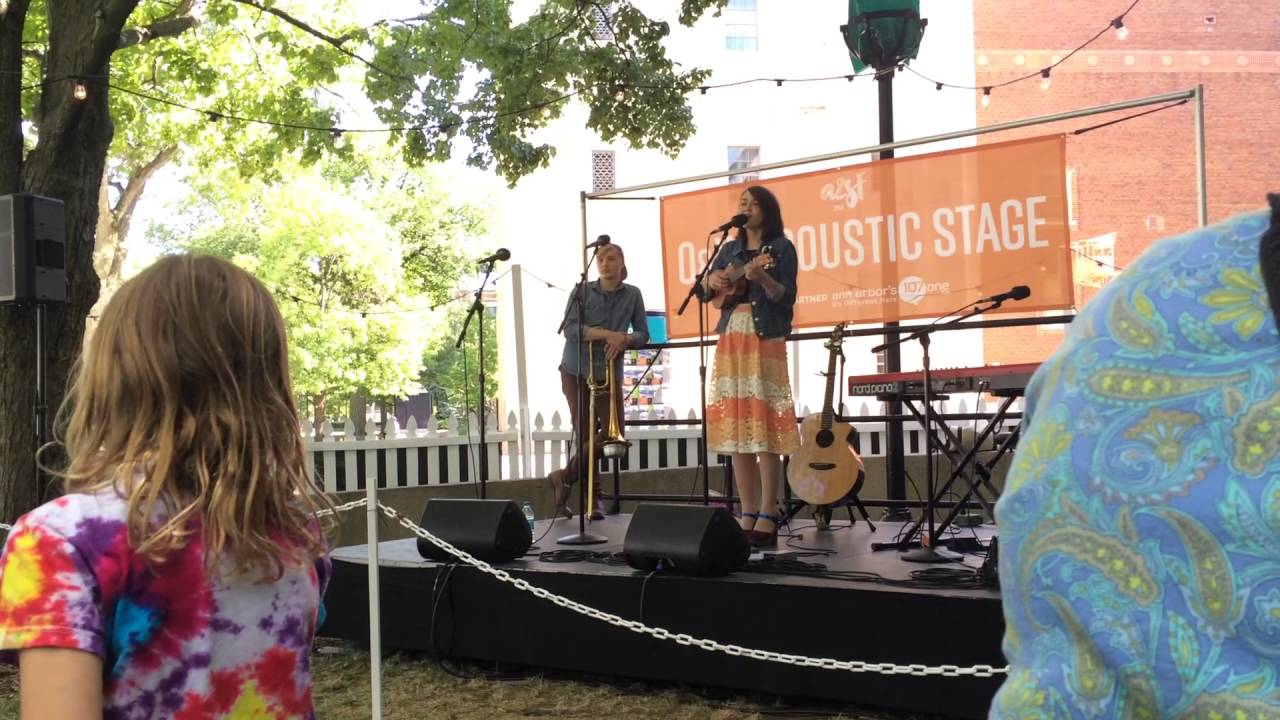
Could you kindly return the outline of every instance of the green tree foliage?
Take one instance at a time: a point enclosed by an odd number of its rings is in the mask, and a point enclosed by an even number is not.
[[[0,19],[0,193],[31,192],[63,200],[66,208],[68,304],[50,309],[47,331],[49,405],[57,408],[100,288],[95,267],[95,238],[123,236],[132,207],[149,177],[187,146],[207,146],[249,173],[268,173],[282,156],[305,162],[341,151],[332,135],[309,128],[342,125],[342,102],[330,94],[341,78],[354,78],[383,123],[400,128],[387,138],[411,162],[438,160],[457,152],[512,182],[546,164],[555,150],[534,140],[532,133],[562,112],[566,99],[579,99],[589,110],[588,125],[603,136],[675,154],[694,130],[686,95],[707,77],[705,70],[679,67],[661,45],[670,27],[641,13],[628,1],[540,0],[526,19],[512,18],[512,0],[423,0],[416,15],[361,26],[350,0],[9,0]],[[0,308],[0,450],[0,519],[11,519],[38,501],[30,418],[36,374],[31,342],[35,311],[30,306]],[[680,0],[680,22],[688,24],[727,0]],[[108,275],[118,259],[99,256],[97,264]],[[276,119],[276,126],[254,125],[248,118]]]
[[[358,394],[368,397],[401,397],[418,392],[422,361],[433,327],[443,324],[444,309],[469,266],[464,238],[483,232],[482,214],[477,207],[451,204],[428,172],[400,167],[385,156],[374,161],[341,160],[310,166],[280,162],[273,180],[245,179],[232,169],[192,178],[193,192],[175,219],[152,231],[168,246],[227,257],[256,275],[278,296],[290,338],[290,362],[295,392],[311,406],[316,422],[324,420],[335,406]]]
[[[478,412],[479,385],[477,324],[474,318],[468,330],[467,338],[462,348],[454,347],[463,326],[470,301],[451,309],[446,321],[437,327],[428,342],[419,379],[421,385],[432,397],[436,416],[441,419],[450,416],[460,418],[460,428],[469,414]],[[497,362],[497,319],[487,313],[484,322],[484,341],[485,347],[484,370],[486,380],[485,397],[487,417],[494,417],[498,387]]]

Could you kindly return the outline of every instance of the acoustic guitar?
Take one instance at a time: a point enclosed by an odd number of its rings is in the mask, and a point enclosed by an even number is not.
[[[844,323],[836,326],[826,347],[830,349],[824,404],[822,414],[810,414],[800,423],[801,446],[790,458],[787,471],[787,482],[793,494],[811,505],[830,505],[860,491],[863,478],[861,461],[851,444],[853,429],[849,423],[835,421],[833,403],[836,374],[836,359],[839,354],[844,330]]]
[[[773,266],[775,249],[771,245],[767,244],[762,246],[760,254],[746,263],[731,262],[723,271],[725,276],[733,285],[725,291],[717,291],[710,288],[710,304],[718,310],[727,304],[731,304],[747,294],[747,286],[746,273],[750,267],[755,266],[763,269],[767,269]]]

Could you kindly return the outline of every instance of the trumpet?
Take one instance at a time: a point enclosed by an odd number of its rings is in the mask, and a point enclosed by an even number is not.
[[[605,458],[614,459],[623,457],[632,443],[622,436],[619,424],[616,391],[616,374],[613,361],[606,361],[605,372],[606,377],[602,380],[596,379],[594,359],[597,352],[596,343],[588,344],[588,356],[589,370],[586,384],[589,392],[588,409],[588,421],[584,427],[591,435],[592,441],[588,447],[588,463],[587,508],[594,507],[594,480],[596,469],[595,446],[595,436],[596,414],[595,399],[598,392],[607,392],[609,397],[609,416],[604,436],[600,441],[602,454]]]

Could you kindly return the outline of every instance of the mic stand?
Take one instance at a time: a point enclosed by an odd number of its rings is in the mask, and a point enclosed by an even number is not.
[[[697,297],[700,302],[698,310],[699,339],[700,417],[701,438],[699,456],[700,473],[702,478],[703,500],[704,505],[710,505],[709,486],[709,462],[706,383],[707,378],[706,355],[706,318],[705,307],[707,299],[703,287],[703,279],[727,238],[729,228],[724,228],[713,252],[708,254],[706,262],[693,281],[686,296],[677,311],[677,317],[683,314],[692,298]]]
[[[487,499],[486,484],[488,473],[488,461],[486,435],[486,415],[484,354],[484,311],[481,298],[484,289],[494,268],[496,259],[490,259],[486,265],[484,278],[475,292],[475,299],[469,310],[454,348],[460,348],[464,341],[472,317],[477,316],[478,337],[478,371],[479,399],[478,406],[480,469],[479,487],[481,499]]]
[[[912,340],[919,340],[922,350],[925,458],[926,474],[926,501],[922,515],[899,541],[882,545],[873,545],[873,549],[882,549],[892,547],[902,550],[911,544],[916,534],[922,532],[921,527],[927,520],[929,533],[921,536],[920,547],[902,553],[901,559],[908,562],[929,563],[953,562],[961,558],[959,554],[939,547],[935,526],[935,481],[933,464],[934,454],[932,404],[933,396],[930,369],[930,339],[933,332],[1002,306],[1004,300],[994,300],[984,307],[981,301],[970,304],[974,309],[940,324],[936,322],[909,335],[880,345],[871,349],[872,354]]]
[[[583,269],[575,289],[574,308],[577,314],[578,340],[576,349],[579,375],[575,380],[575,393],[576,415],[579,421],[574,429],[573,450],[577,458],[577,483],[579,490],[579,532],[559,538],[556,544],[573,545],[603,544],[609,541],[607,537],[587,532],[586,521],[590,511],[587,507],[587,483],[593,480],[593,474],[598,469],[588,466],[598,462],[592,452],[588,452],[588,459],[581,457],[584,446],[583,437],[585,432],[587,442],[593,449],[595,442],[595,418],[586,418],[583,395],[595,392],[583,378],[584,366],[584,335],[585,299],[588,269],[601,248],[598,244],[593,248],[589,260],[584,246],[583,253]],[[564,329],[565,321],[561,322],[560,330]],[[586,385],[586,393],[581,392]]]
[[[47,490],[44,471],[40,467],[40,452],[48,441],[47,368],[46,334],[47,308],[44,303],[36,303],[35,308],[35,361],[36,379],[34,411],[34,437],[36,449],[34,467],[34,486],[33,503],[37,504],[43,503]]]

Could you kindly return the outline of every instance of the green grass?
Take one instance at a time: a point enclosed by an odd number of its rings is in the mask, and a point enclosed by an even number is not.
[[[514,719],[539,717],[592,720],[611,717],[656,718],[663,720],[762,720],[768,718],[843,718],[847,720],[896,720],[913,716],[868,710],[861,711],[822,703],[786,704],[772,698],[742,696],[654,683],[615,679],[570,677],[560,674],[509,675],[504,679],[483,676],[485,669],[469,664],[450,665],[458,677],[427,657],[405,654],[388,654],[383,663],[383,717],[387,720],[463,720],[473,718]],[[322,720],[367,720],[370,715],[370,669],[368,652],[338,641],[321,638],[313,658],[313,694],[318,717]],[[18,673],[14,666],[0,665],[0,719],[18,718]]]
[[[5,664],[0,664],[0,718],[17,718],[19,714],[18,685],[18,675],[16,666]]]
[[[611,717],[656,718],[663,720],[761,720],[765,718],[844,718],[848,720],[894,720],[910,716],[868,710],[856,711],[822,703],[784,704],[777,700],[720,694],[663,684],[615,679],[570,677],[560,674],[511,675],[501,680],[478,677],[485,669],[473,664],[451,665],[455,673],[474,677],[459,678],[425,656],[390,653],[383,662],[383,715],[386,720],[493,718],[520,718],[543,717],[594,719]],[[369,654],[365,651],[334,640],[320,639],[320,649],[313,657],[314,698],[319,719],[353,720],[369,718],[370,686]]]

